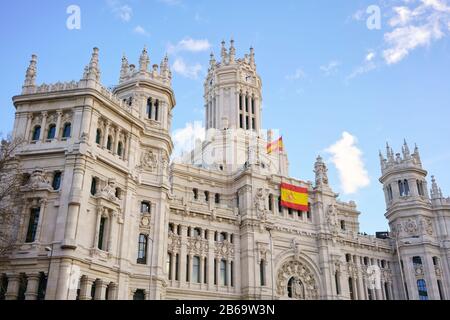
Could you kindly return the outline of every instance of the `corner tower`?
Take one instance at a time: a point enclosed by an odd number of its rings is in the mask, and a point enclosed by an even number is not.
[[[221,61],[217,62],[213,54],[211,54],[210,65],[204,85],[205,115],[205,123],[206,129],[237,129],[250,130],[258,132],[261,128],[261,108],[262,94],[261,96],[262,82],[256,70],[255,56],[254,49],[250,47],[250,52],[241,59],[236,59],[236,50],[232,39],[228,50],[225,46],[225,41],[222,42],[221,55]]]

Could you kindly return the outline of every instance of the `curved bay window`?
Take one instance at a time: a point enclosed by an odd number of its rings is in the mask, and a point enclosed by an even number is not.
[[[139,236],[138,253],[137,263],[140,264],[146,264],[147,262],[147,250],[148,240],[148,236],[144,234],[140,234]]]

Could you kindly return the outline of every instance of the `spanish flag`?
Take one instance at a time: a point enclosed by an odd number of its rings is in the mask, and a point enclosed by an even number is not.
[[[285,207],[300,211],[309,211],[308,204],[308,188],[298,187],[290,184],[282,183],[281,186],[281,206]]]
[[[271,153],[275,151],[282,152],[283,152],[284,148],[283,139],[281,136],[279,139],[267,144],[267,153],[269,154],[273,154]]]

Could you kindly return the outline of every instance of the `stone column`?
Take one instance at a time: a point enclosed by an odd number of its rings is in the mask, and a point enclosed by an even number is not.
[[[431,300],[440,300],[439,291],[437,284],[437,281],[435,268],[432,260],[432,256],[431,254],[427,254],[423,256],[423,260],[424,280],[426,280],[426,284],[428,293],[428,298]]]
[[[18,298],[19,289],[20,281],[20,275],[18,274],[9,274],[7,275],[8,279],[8,284],[7,291],[5,297],[6,300],[17,300]]]
[[[47,200],[45,199],[41,199],[39,202],[40,206],[39,219],[37,229],[36,228],[35,242],[40,242],[40,236],[42,228],[42,226],[45,216],[45,214],[47,206]]]
[[[56,127],[55,132],[56,130],[55,137],[55,138],[59,140],[62,136],[63,135],[60,135],[61,126],[62,114],[63,114],[61,110],[58,110],[57,113],[57,118]]]
[[[114,212],[110,215],[109,222],[109,230],[107,247],[107,251],[110,253],[114,254],[114,248],[115,250],[114,241],[114,236],[116,233],[116,222],[118,214],[118,212]]]
[[[171,279],[172,283],[174,281],[176,281],[176,272],[177,274],[176,265],[176,261],[177,253],[175,252],[171,252],[171,271],[170,271],[172,276]]]
[[[27,285],[27,289],[25,295],[25,300],[37,300],[39,284],[40,276],[39,274],[27,274],[27,278],[28,280]]]
[[[96,300],[105,300],[106,294],[106,289],[108,285],[108,283],[103,280],[96,280],[95,301]]]
[[[95,232],[94,239],[93,248],[98,248],[99,234],[99,230],[101,219],[103,212],[103,208],[97,208],[97,214]]]
[[[30,113],[28,113],[27,116],[27,121],[26,128],[24,134],[24,138],[28,141],[29,141],[32,133],[30,132],[31,128],[32,118],[33,120],[33,115]]]
[[[112,151],[115,156],[117,153],[119,141],[119,134],[120,132],[119,128],[115,128],[114,131],[115,135],[114,140],[113,149]]]
[[[207,254],[208,260],[207,259],[208,264],[207,273],[208,273],[207,277],[208,281],[208,289],[211,290],[214,288],[214,250],[215,246],[214,241],[214,236],[215,232],[211,230],[209,230],[208,235],[208,244],[209,250]]]
[[[221,261],[220,257],[216,256],[215,261],[215,276],[217,280],[217,287],[220,287],[221,283],[220,274],[220,265]]]
[[[110,283],[108,293],[107,300],[117,300],[117,284],[115,283]]]
[[[92,286],[95,281],[95,279],[87,277],[88,276],[83,276],[80,281],[80,293],[79,300],[91,300],[91,292]]]
[[[68,259],[63,259],[59,267],[59,271],[57,283],[56,297],[54,298],[57,300],[66,300],[68,299],[69,291],[69,279],[71,271],[71,266],[72,268],[71,261]]]
[[[110,129],[110,122],[106,120],[105,125],[103,138],[102,147],[104,149],[106,149],[107,145],[108,138]]]
[[[45,134],[46,130],[46,124],[48,115],[46,111],[42,112],[42,119],[40,135],[39,140],[43,142],[45,142],[46,138]]]
[[[193,254],[189,254],[189,263],[187,272],[188,272],[189,279],[189,283],[193,283],[192,275],[193,267],[193,259],[194,255]]]
[[[184,225],[180,225],[181,237],[181,242],[180,255],[179,264],[180,262],[179,268],[180,284],[186,282],[186,272],[187,274],[186,265],[186,228]]]

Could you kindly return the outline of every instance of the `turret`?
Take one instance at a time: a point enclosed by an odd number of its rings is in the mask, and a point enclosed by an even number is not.
[[[99,50],[96,46],[93,50],[93,51],[89,65],[85,68],[85,72],[83,78],[83,80],[92,80],[98,82],[100,82],[100,78],[101,74],[99,66]]]

